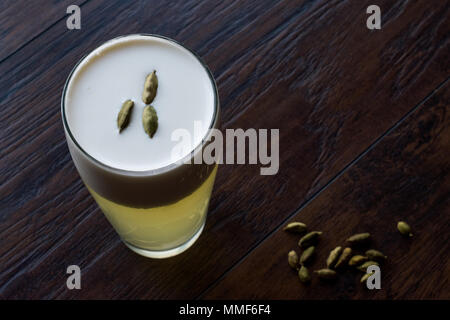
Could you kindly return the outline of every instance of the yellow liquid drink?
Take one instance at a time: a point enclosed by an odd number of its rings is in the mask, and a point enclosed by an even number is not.
[[[219,126],[219,107],[217,89],[211,73],[195,54],[173,40],[153,35],[129,35],[108,41],[83,58],[75,67],[67,80],[62,97],[62,117],[69,150],[75,165],[84,183],[111,224],[127,246],[137,253],[148,257],[163,258],[181,253],[194,243],[203,230],[218,164],[193,161],[205,148],[213,130]],[[154,70],[158,77],[158,88],[156,96],[151,104],[158,114],[158,128],[151,139],[142,126],[142,116],[146,103],[141,99],[146,76]],[[117,116],[123,102],[129,99],[135,102],[128,126],[120,133],[117,127]],[[176,139],[178,130],[184,130],[190,138],[189,148],[178,148],[180,141]]]
[[[210,197],[214,182],[217,170],[217,165],[207,178],[194,192],[178,201],[170,204],[149,208],[135,208],[128,206],[115,203],[99,195],[95,191],[88,187],[89,190],[109,221],[114,227],[126,244],[134,246],[136,248],[150,248],[163,251],[168,249],[177,247],[185,243],[191,239],[198,233],[200,233],[205,221]]]

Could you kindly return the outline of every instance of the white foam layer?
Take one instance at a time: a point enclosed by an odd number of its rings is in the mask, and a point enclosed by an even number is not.
[[[173,131],[180,128],[188,130],[194,138],[193,146],[200,144],[214,116],[214,88],[207,72],[203,66],[191,52],[173,42],[156,37],[133,35],[109,41],[89,54],[75,70],[67,87],[65,99],[65,109],[69,128],[78,144],[91,156],[102,163],[115,168],[134,171],[146,171],[164,167],[185,156],[185,153],[177,159],[171,159],[171,150],[178,143],[170,140]],[[145,77],[155,69],[159,84],[156,97],[152,104],[156,110],[160,121],[158,129],[152,140],[144,131],[142,125],[142,112],[145,105],[141,99]],[[119,134],[116,121],[122,102],[131,98],[135,103],[129,126]],[[201,121],[204,125],[204,132],[194,134],[194,121]]]

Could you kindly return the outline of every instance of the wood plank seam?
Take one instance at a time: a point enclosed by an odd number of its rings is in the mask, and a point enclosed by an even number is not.
[[[62,20],[66,18],[66,14],[65,12],[63,16],[52,23],[45,29],[36,35],[31,38],[20,46],[15,50],[2,59],[0,60],[0,64],[1,64],[6,61],[19,52],[30,43],[40,37],[44,34],[51,29]],[[92,1],[90,0],[86,0],[79,5],[80,7],[84,6],[87,2]]]

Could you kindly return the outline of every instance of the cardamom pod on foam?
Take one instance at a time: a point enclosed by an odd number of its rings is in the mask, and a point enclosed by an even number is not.
[[[322,269],[314,271],[320,278],[325,279],[334,279],[337,277],[337,273],[333,270],[325,268],[326,269]]]
[[[401,234],[406,235],[410,237],[414,236],[413,235],[411,232],[411,228],[410,227],[407,223],[403,221],[399,221],[397,225],[397,228]]]
[[[385,260],[388,258],[383,253],[377,250],[372,249],[365,251],[365,255],[369,258],[367,259],[380,262]]]
[[[368,241],[370,237],[370,233],[359,233],[361,234],[357,234],[353,235],[346,240],[349,243],[353,245],[358,245],[364,243]]]
[[[300,258],[300,264],[303,265],[309,262],[311,259],[314,253],[315,247],[313,246],[311,246],[305,250],[304,251],[302,254]]]
[[[368,261],[366,262],[356,268],[361,271],[366,272],[367,268],[372,265],[380,266],[378,265],[380,264],[375,261]]]
[[[297,251],[291,250],[288,254],[288,262],[290,266],[294,269],[297,269],[298,261],[299,263],[299,258],[296,252]]]
[[[299,278],[302,283],[305,283],[310,281],[310,277],[308,269],[304,266],[302,265],[298,272],[298,274]]]
[[[335,267],[336,269],[346,265],[348,260],[350,259],[352,253],[352,249],[348,247],[346,247],[343,251],[336,264],[335,263]]]
[[[149,135],[150,138],[152,138],[156,131],[158,127],[158,118],[156,112],[156,111],[153,106],[149,105],[144,108],[142,119],[145,132]]]
[[[307,230],[307,226],[303,223],[299,222],[290,222],[292,223],[288,223],[283,229],[285,231],[293,233],[302,233],[306,231]]]
[[[360,282],[363,283],[365,283],[367,280],[373,273],[368,273],[364,274],[361,278]]]
[[[142,99],[145,104],[150,104],[154,99],[156,95],[158,86],[158,79],[156,75],[156,70],[153,71],[153,72],[148,75],[147,76],[145,80],[144,86],[144,90],[142,95]]]
[[[331,251],[326,261],[326,264],[328,268],[333,268],[341,255],[342,251],[342,247],[340,246],[337,247]]]
[[[349,266],[357,266],[368,260],[368,258],[364,256],[360,255],[354,255],[349,261]]]
[[[126,100],[122,105],[122,106],[118,114],[117,121],[117,125],[119,129],[119,133],[128,126],[131,114],[132,108],[133,110],[134,102],[131,100]]]
[[[299,240],[298,245],[302,248],[306,248],[316,243],[319,237],[322,233],[323,232],[317,231],[313,231],[308,233]]]

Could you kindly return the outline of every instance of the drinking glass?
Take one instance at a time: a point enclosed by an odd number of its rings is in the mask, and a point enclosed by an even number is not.
[[[200,144],[194,148],[184,159],[154,170],[142,171],[123,170],[106,165],[85,151],[77,141],[72,133],[68,124],[65,103],[67,89],[78,66],[82,63],[86,56],[79,61],[73,69],[67,80],[62,94],[61,109],[62,117],[67,143],[72,159],[83,182],[107,218],[119,235],[124,243],[132,250],[144,256],[154,258],[164,258],[176,255],[188,249],[199,237],[204,227],[210,198],[217,170],[217,163],[209,164],[203,163],[195,165],[193,159],[201,153],[210,139],[212,129],[219,128],[219,104],[216,84],[209,69],[196,54],[173,40],[157,35],[141,35],[147,37],[156,37],[176,44],[188,50],[201,64],[209,76],[214,94],[214,114],[207,133]]]

